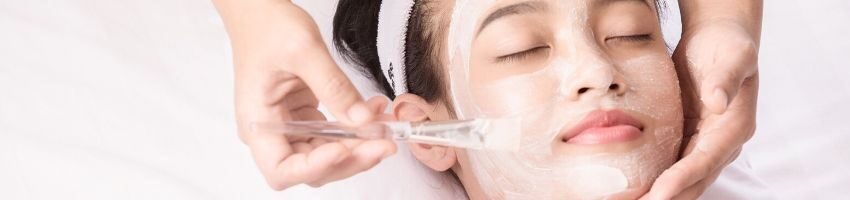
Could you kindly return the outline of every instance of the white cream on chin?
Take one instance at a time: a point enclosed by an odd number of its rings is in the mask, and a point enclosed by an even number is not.
[[[602,165],[585,165],[574,168],[573,176],[568,178],[579,183],[578,187],[574,188],[578,194],[578,196],[585,197],[604,197],[626,191],[629,185],[628,180],[621,170],[613,167]]]

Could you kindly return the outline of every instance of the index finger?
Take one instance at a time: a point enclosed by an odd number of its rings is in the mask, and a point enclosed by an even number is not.
[[[361,124],[373,120],[374,114],[367,106],[364,102],[359,93],[344,73],[340,69],[330,55],[327,49],[324,45],[316,45],[315,48],[305,49],[296,60],[290,63],[295,66],[290,66],[291,72],[295,74],[306,83],[306,84],[314,93],[319,101],[326,106],[333,115],[340,121],[351,124]]]
[[[311,182],[323,178],[333,167],[337,163],[347,157],[350,153],[348,149],[343,144],[336,142],[325,143],[308,152],[293,153],[291,148],[281,148],[287,146],[286,141],[279,138],[263,138],[250,146],[251,152],[258,167],[265,177],[268,184],[275,190],[282,190],[294,185]],[[270,136],[275,134],[261,134]]]

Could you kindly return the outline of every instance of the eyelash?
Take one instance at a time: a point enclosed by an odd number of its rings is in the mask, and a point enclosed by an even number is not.
[[[511,54],[497,57],[495,61],[500,63],[504,62],[513,62],[517,61],[522,60],[530,56],[539,51],[550,48],[548,46],[539,46],[533,48],[516,53]],[[651,34],[642,34],[638,35],[618,36],[606,38],[605,41],[613,39],[622,40],[628,42],[637,42],[650,41],[654,40]]]
[[[496,58],[496,62],[513,62],[517,61],[522,60],[542,50],[544,50],[550,48],[549,46],[539,46],[530,49],[508,55],[500,56]]]
[[[654,39],[651,34],[639,34],[641,35],[636,35],[618,36],[610,37],[605,39],[606,42],[613,39],[621,40],[629,42],[635,42],[650,41],[654,40]]]

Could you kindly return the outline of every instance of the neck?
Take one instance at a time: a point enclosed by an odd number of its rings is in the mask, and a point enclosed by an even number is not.
[[[467,195],[470,200],[482,200],[489,199],[484,193],[479,182],[475,177],[472,170],[465,168],[458,164],[455,164],[451,169],[456,175],[458,179],[466,191]],[[467,158],[466,152],[458,152],[458,160],[468,160]]]

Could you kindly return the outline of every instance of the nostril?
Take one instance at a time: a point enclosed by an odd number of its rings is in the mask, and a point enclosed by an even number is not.
[[[621,87],[617,84],[612,84],[609,86],[609,90],[617,90]]]
[[[590,89],[586,87],[582,87],[584,88],[580,88],[578,91],[578,94],[582,94],[588,91]]]

